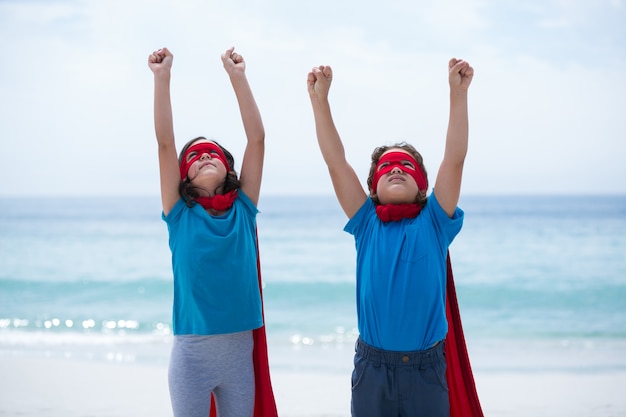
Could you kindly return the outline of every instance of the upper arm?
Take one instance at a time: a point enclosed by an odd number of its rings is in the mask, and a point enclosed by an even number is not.
[[[264,145],[264,134],[254,140],[248,140],[244,153],[240,176],[240,182],[242,191],[246,194],[255,205],[258,205],[263,171],[265,146]]]
[[[440,205],[449,217],[452,217],[455,211],[459,201],[462,178],[463,166],[463,161],[453,163],[448,161],[444,158],[439,170],[437,176],[434,188],[434,193]]]
[[[160,182],[163,211],[166,216],[169,213],[180,197],[179,191],[180,179],[180,174],[177,154],[174,144],[170,145],[159,145],[158,151],[159,157]]]
[[[347,163],[344,159],[344,161],[328,165],[329,174],[331,178],[335,193],[344,212],[351,219],[362,206],[366,200],[367,196],[352,166]]]

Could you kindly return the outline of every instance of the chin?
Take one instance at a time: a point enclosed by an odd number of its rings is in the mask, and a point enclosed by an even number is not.
[[[380,202],[380,204],[400,204],[413,203],[415,200],[415,196],[408,194],[410,193],[400,192],[398,193],[385,193],[385,196],[378,195],[378,199]]]

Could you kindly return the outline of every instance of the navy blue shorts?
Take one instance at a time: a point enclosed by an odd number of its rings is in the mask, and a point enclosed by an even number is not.
[[[353,417],[450,417],[444,342],[440,342],[428,350],[408,352],[387,351],[375,348],[366,344],[359,338],[357,342],[352,379],[352,394],[351,409]]]

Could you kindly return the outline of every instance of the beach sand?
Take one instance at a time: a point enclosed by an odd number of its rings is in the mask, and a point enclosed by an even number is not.
[[[167,368],[163,366],[148,366],[132,363],[110,363],[84,360],[18,356],[0,356],[0,416],[95,417],[149,416],[154,417],[171,416],[167,380]],[[521,372],[508,373],[498,372],[474,373],[485,417],[555,417],[626,416],[626,372],[580,373],[556,372]],[[348,372],[325,374],[313,372],[271,372],[280,417],[336,417],[349,416],[350,389]]]

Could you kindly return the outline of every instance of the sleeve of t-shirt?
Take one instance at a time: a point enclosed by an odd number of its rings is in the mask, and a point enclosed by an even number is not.
[[[375,209],[374,207],[374,203],[369,196],[361,207],[355,214],[347,223],[344,228],[344,231],[353,235],[357,234],[359,229],[364,223],[370,212]]]
[[[180,216],[185,206],[186,206],[182,198],[179,198],[178,200],[172,208],[167,217],[162,210],[161,216],[164,221],[169,225],[174,223]]]
[[[460,231],[464,220],[464,211],[457,206],[451,218],[450,218],[440,205],[433,191],[428,199],[427,206],[427,210],[430,214],[434,222],[441,232],[448,237],[450,243]]]
[[[253,217],[258,213],[258,209],[246,194],[240,189],[238,191],[238,199],[242,202],[246,209]]]

